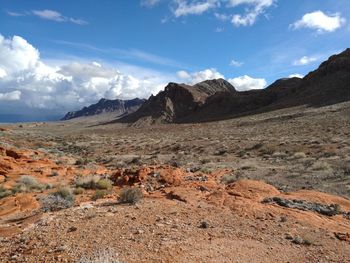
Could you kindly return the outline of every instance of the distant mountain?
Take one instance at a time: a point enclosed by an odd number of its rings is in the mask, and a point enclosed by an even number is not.
[[[137,98],[130,100],[121,100],[117,99],[115,100],[101,99],[98,103],[94,104],[77,111],[69,112],[60,120],[69,120],[75,118],[86,116],[90,116],[97,115],[104,113],[110,113],[112,112],[120,116],[129,114],[137,110],[146,100]]]
[[[303,78],[286,78],[278,80],[265,89],[261,90],[254,90],[239,92],[228,82],[222,79],[212,80],[205,81],[192,86],[183,84],[169,83],[166,88],[155,96],[151,96],[138,110],[118,120],[118,122],[123,122],[132,123],[138,121],[144,121],[148,123],[177,123],[211,121],[218,120],[283,108],[301,105],[318,106],[327,105],[350,100],[350,49],[348,49],[337,55],[332,56],[326,61],[321,64],[317,70],[311,72]]]

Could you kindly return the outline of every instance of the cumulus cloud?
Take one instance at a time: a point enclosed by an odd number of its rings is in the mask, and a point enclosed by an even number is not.
[[[312,57],[306,56],[304,56],[299,59],[295,60],[293,63],[293,65],[298,66],[302,66],[307,65],[313,62],[318,61],[318,58],[316,57],[310,56]]]
[[[312,29],[317,30],[318,33],[328,32],[332,32],[340,28],[345,24],[346,20],[346,19],[341,16],[340,13],[337,13],[328,15],[324,13],[321,11],[314,11],[316,12],[307,13],[299,20],[289,26],[293,29],[308,28]]]
[[[177,72],[177,76],[183,81],[188,84],[194,84],[207,80],[223,78],[225,77],[215,69],[213,68],[209,68],[211,69],[204,69],[206,70],[190,73],[189,73],[185,71],[181,71]]]
[[[292,78],[296,77],[298,78],[302,78],[305,76],[297,73],[294,74],[292,74],[287,77]]]
[[[0,101],[4,100],[11,101],[20,100],[21,94],[21,92],[17,90],[15,91],[4,93],[0,93]]]
[[[265,12],[265,10],[274,4],[275,0],[229,0],[229,5],[233,7],[235,7],[241,5],[247,5],[251,7],[247,9],[246,8],[246,13],[242,15],[243,14],[234,14],[231,21],[233,25],[238,27],[241,26],[250,26],[254,24],[259,16]]]
[[[217,19],[224,22],[227,21],[231,21],[234,26],[250,26],[254,24],[259,16],[265,13],[265,10],[273,5],[278,0],[172,0],[172,7],[171,9],[172,13],[176,18],[185,16],[194,15],[202,15],[202,14],[210,11],[215,10],[214,15]],[[154,6],[153,2],[159,2],[155,0],[144,0],[140,2],[145,6]],[[243,13],[233,13],[232,9],[241,6],[245,6]],[[229,12],[232,14],[227,14]]]
[[[228,79],[229,82],[239,91],[245,91],[253,89],[262,89],[266,87],[267,83],[265,79],[259,78],[253,78],[249,76],[245,75],[244,76],[236,77],[237,78]]]
[[[0,100],[8,100],[17,101],[18,105],[25,105],[30,108],[58,110],[62,112],[78,108],[90,104],[103,97],[111,99],[119,98],[124,99],[128,99],[136,97],[145,98],[160,91],[168,82],[159,74],[150,74],[136,77],[128,74],[124,74],[112,67],[102,65],[96,62],[86,63],[74,62],[56,66],[48,65],[41,60],[39,51],[24,39],[18,35],[11,38],[5,38],[0,34]]]
[[[210,9],[211,9],[217,6],[218,0],[208,0],[199,2],[195,1],[179,0],[174,0],[176,7],[173,11],[175,17],[187,16],[188,15],[198,15],[202,14]]]

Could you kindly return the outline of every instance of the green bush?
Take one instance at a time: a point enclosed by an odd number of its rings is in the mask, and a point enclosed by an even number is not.
[[[75,189],[74,189],[73,193],[76,195],[78,195],[83,194],[84,190],[84,188],[79,187]]]
[[[112,181],[108,179],[102,179],[98,181],[97,184],[97,188],[99,189],[103,189],[107,190],[112,188],[113,184],[112,186]]]
[[[96,200],[104,198],[107,194],[108,194],[106,190],[96,190],[94,195],[92,196],[92,200],[96,201]]]
[[[140,188],[123,188],[119,198],[119,202],[122,203],[136,204],[138,202],[143,198],[143,194]]]
[[[75,183],[76,187],[78,188],[80,187],[86,189],[103,189],[107,190],[112,188],[112,181],[108,179],[100,179],[102,178],[98,175],[91,175],[87,176],[82,176],[78,177]]]
[[[76,179],[75,183],[76,187],[80,187],[86,189],[97,189],[98,187],[97,185],[101,178],[97,175],[90,175],[86,176],[80,176]]]

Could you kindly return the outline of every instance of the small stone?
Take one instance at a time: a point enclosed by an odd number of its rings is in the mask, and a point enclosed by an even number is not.
[[[136,234],[143,234],[144,232],[144,231],[140,229],[136,231]]]
[[[285,236],[286,239],[289,240],[293,240],[293,236],[291,234],[287,233]]]
[[[296,244],[300,245],[303,244],[304,241],[303,240],[300,236],[295,236],[297,237],[293,237],[295,238],[291,241],[295,244]]]
[[[65,246],[61,246],[59,247],[54,251],[57,252],[63,252],[68,248]]]
[[[199,227],[203,229],[205,229],[209,228],[209,223],[205,221],[203,221],[201,222]]]
[[[78,227],[73,226],[69,227],[69,228],[67,232],[74,232],[78,229],[76,228]]]

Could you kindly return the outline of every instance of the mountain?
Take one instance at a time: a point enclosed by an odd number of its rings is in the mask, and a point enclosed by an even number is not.
[[[276,81],[265,89],[261,90],[254,90],[239,92],[228,82],[223,79],[211,80],[205,81],[192,86],[184,84],[169,83],[166,88],[155,96],[151,96],[138,110],[118,120],[118,122],[124,122],[131,123],[142,120],[151,123],[178,123],[210,121],[218,120],[283,108],[301,105],[316,106],[322,106],[350,100],[350,49],[348,49],[337,55],[332,56],[326,61],[321,64],[317,70],[311,72],[303,78],[285,78]]]
[[[104,113],[108,113],[112,112],[117,114],[119,116],[126,115],[135,111],[145,102],[145,100],[136,98],[131,100],[118,100],[120,99],[112,100],[102,99],[97,103],[89,106],[77,111],[69,112],[60,120],[69,120],[75,118],[86,116],[90,116],[97,115]]]
[[[134,122],[142,118],[150,118],[156,122],[181,122],[182,119],[186,118],[189,114],[194,113],[203,106],[208,98],[218,93],[231,95],[237,92],[230,83],[222,79],[215,80],[208,80],[192,86],[184,84],[170,83],[165,87],[164,91],[162,91],[155,96],[152,95],[137,111],[120,119],[121,122]]]

